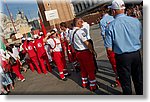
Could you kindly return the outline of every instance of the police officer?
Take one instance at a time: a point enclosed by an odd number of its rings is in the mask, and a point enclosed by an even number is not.
[[[114,20],[113,16],[111,16],[108,14],[109,10],[105,9],[105,11],[103,11],[102,15],[102,19],[100,21],[100,25],[99,23],[101,30],[101,35],[105,43],[105,31],[108,26],[110,23],[111,22]],[[107,56],[112,66],[112,68],[114,72],[116,75],[116,82],[111,84],[112,87],[115,87],[120,85],[120,83],[117,75],[116,66],[115,53],[113,51],[107,50],[106,49],[107,53]]]
[[[93,54],[95,54],[95,52],[91,44],[92,43],[89,43],[87,36],[86,38],[86,33],[81,29],[83,25],[82,24],[82,19],[80,18],[75,18],[73,21],[74,26],[75,26],[73,31],[72,38],[72,43],[74,47],[74,48],[76,51],[76,55],[78,60],[80,64],[81,72],[82,81],[82,85],[84,88],[87,87],[88,83],[88,79],[89,79],[90,85],[90,90],[93,91],[97,89],[96,85],[95,72],[95,67],[93,58]]]
[[[141,24],[139,20],[135,18],[127,16],[124,13],[125,5],[123,1],[121,0],[114,0],[111,6],[108,6],[111,8],[115,19],[110,23],[106,32],[105,47],[106,45],[107,50],[114,51],[116,55],[116,60],[117,70],[119,78],[123,92],[123,94],[128,94],[126,95],[132,94],[131,79],[131,75],[133,81],[136,94],[141,95],[143,94],[143,78],[142,65],[140,51],[141,46],[140,37],[142,33],[142,28]]]

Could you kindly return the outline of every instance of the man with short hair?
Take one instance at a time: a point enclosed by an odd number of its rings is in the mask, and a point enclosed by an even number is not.
[[[63,52],[60,39],[59,35],[57,34],[55,30],[51,30],[49,34],[48,32],[47,35],[44,39],[44,42],[48,42],[46,43],[50,45],[50,46],[53,60],[55,63],[58,69],[61,80],[66,81],[67,81],[67,78],[65,76],[66,73],[64,72],[65,66],[66,63],[64,63]]]
[[[112,10],[113,15],[115,19],[110,23],[107,30],[106,29],[106,34],[105,45],[107,49],[108,50],[112,51],[112,49],[115,53],[115,56],[116,60],[117,70],[119,78],[123,92],[123,94],[128,95],[132,94],[131,75],[133,81],[136,94],[141,95],[143,94],[143,71],[141,58],[140,51],[141,46],[140,37],[142,33],[142,27],[140,22],[138,19],[128,16],[127,17],[124,13],[125,5],[123,1],[121,0],[114,0],[111,6],[109,6]]]
[[[83,25],[82,24],[82,19],[80,18],[75,18],[73,21],[74,27],[75,25],[73,32],[72,39],[72,43],[74,47],[74,48],[76,51],[76,55],[78,60],[80,64],[81,72],[82,81],[82,85],[84,88],[87,87],[88,83],[88,79],[89,79],[90,85],[90,89],[91,91],[95,91],[97,89],[96,84],[95,71],[95,67],[94,63],[93,56],[95,53],[95,52],[90,42],[89,42],[85,32],[81,29]]]
[[[86,33],[86,36],[89,42],[89,44],[90,42],[94,50],[94,46],[92,38],[91,40],[90,31],[90,25],[82,19],[82,25],[83,25],[81,29]],[[93,55],[94,64],[96,69],[95,72],[95,74],[98,70],[98,67],[95,55]]]
[[[109,14],[109,11],[106,7],[105,11],[102,12],[102,19],[100,21],[100,25],[99,23],[101,31],[101,35],[104,41],[105,44],[105,31],[109,25],[114,19],[112,15],[111,17]],[[115,53],[112,51],[106,49],[107,55],[108,58],[112,66],[112,68],[116,76],[115,75],[116,79],[116,82],[111,84],[112,87],[116,87],[120,85],[117,73],[116,66]]]
[[[67,26],[66,22],[62,22],[61,24],[60,22],[60,27],[63,32],[62,32],[65,36],[66,34],[66,41],[67,45],[66,43],[66,48],[68,59],[69,61],[77,72],[79,71],[79,67],[76,57],[75,52],[71,45],[71,41],[70,40],[72,39],[70,39],[72,31],[73,30],[70,30]]]

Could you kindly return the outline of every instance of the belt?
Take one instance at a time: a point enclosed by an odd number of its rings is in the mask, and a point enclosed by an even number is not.
[[[136,50],[138,51],[129,52],[125,52],[121,54],[114,53],[116,54],[114,55],[118,55],[129,54],[139,52],[141,50]]]
[[[76,50],[75,48],[76,53],[77,52],[89,51],[89,49],[81,50]]]

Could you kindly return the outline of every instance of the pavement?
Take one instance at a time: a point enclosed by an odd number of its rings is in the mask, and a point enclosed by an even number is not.
[[[94,42],[96,52],[98,57],[97,56],[98,71],[96,75],[97,83],[99,87],[97,88],[99,89],[94,92],[92,92],[88,89],[90,88],[82,88],[81,85],[81,80],[80,73],[73,72],[71,69],[72,69],[72,67],[68,62],[68,69],[71,74],[72,75],[66,78],[68,79],[67,81],[63,81],[59,79],[57,68],[53,69],[53,72],[46,75],[44,74],[39,74],[35,71],[36,72],[31,72],[29,69],[25,74],[24,72],[22,73],[25,77],[26,81],[22,82],[15,80],[15,90],[11,90],[10,95],[43,95],[41,94],[48,95],[120,95],[122,91],[121,88],[122,87],[116,87],[114,88],[109,85],[112,85],[110,84],[115,82],[115,76],[110,64],[107,58],[104,46],[103,45],[103,41],[100,34],[100,30],[98,27],[98,25],[93,25],[90,30],[91,36]]]

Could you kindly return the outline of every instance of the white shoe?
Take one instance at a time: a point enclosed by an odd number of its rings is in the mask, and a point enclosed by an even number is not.
[[[21,82],[24,82],[25,80],[26,79],[22,79]]]
[[[19,81],[21,81],[20,77],[18,80]]]

